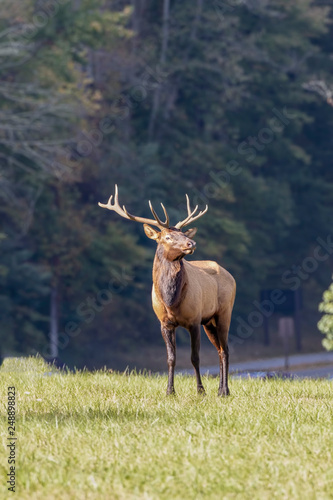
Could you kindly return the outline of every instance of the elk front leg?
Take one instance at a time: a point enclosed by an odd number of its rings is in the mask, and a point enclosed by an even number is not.
[[[167,395],[173,394],[175,393],[174,386],[174,372],[176,360],[176,348],[175,329],[174,325],[165,324],[161,324],[161,332],[166,345],[167,352],[168,374],[168,380]]]
[[[200,373],[199,359],[200,345],[200,325],[192,325],[189,329],[191,340],[191,361],[195,372],[197,384],[197,389],[198,393],[205,394],[205,390],[202,383]]]

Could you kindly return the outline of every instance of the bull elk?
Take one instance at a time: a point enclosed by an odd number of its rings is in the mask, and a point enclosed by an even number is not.
[[[152,299],[153,309],[161,324],[161,332],[167,348],[168,378],[167,394],[174,394],[174,373],[176,357],[176,347],[175,330],[179,325],[185,328],[190,332],[191,344],[191,360],[196,375],[197,389],[200,394],[205,392],[201,379],[199,364],[200,336],[200,325],[202,325],[209,339],[218,351],[220,371],[220,377],[218,395],[225,396],[229,395],[228,382],[228,367],[229,363],[228,342],[228,334],[236,290],[235,280],[226,270],[213,261],[186,261],[184,257],[193,253],[197,245],[192,239],[196,232],[196,228],[189,229],[183,233],[182,228],[194,222],[207,212],[208,206],[197,214],[198,206],[191,210],[189,198],[186,194],[188,215],[184,220],[180,221],[174,226],[170,226],[168,213],[161,202],[166,221],[160,220],[149,200],[149,207],[155,219],[149,219],[135,216],[130,214],[125,207],[121,208],[118,199],[118,188],[116,184],[115,189],[114,203],[112,204],[112,194],[107,204],[98,203],[102,207],[114,211],[124,218],[144,224],[144,230],[147,237],[157,242],[157,248],[153,265],[153,276]]]

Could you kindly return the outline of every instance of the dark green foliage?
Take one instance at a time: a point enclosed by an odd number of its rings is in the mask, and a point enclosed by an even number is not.
[[[309,81],[320,80],[329,86],[333,51],[329,10],[315,7],[309,0],[263,2],[171,2],[168,23],[163,17],[162,2],[104,2],[100,1],[62,2],[44,25],[26,32],[36,14],[46,10],[44,2],[24,1],[24,16],[17,1],[9,2],[0,19],[3,31],[9,23],[15,33],[0,42],[1,83],[0,90],[0,114],[7,127],[0,129],[0,211],[2,226],[0,273],[1,284],[1,335],[11,339],[7,349],[42,350],[48,341],[51,288],[56,287],[59,295],[59,331],[63,333],[71,321],[81,330],[58,355],[88,364],[87,351],[96,352],[99,348],[131,348],[143,341],[161,340],[150,304],[151,272],[154,244],[146,240],[141,227],[97,206],[98,201],[105,202],[118,182],[121,202],[133,213],[149,217],[148,198],[157,207],[161,200],[166,206],[174,223],[184,217],[186,191],[194,204],[209,205],[208,214],[199,222],[197,259],[215,259],[233,273],[239,286],[234,316],[248,314],[261,288],[287,287],[281,280],[284,272],[311,254],[318,238],[330,235],[333,192],[332,145],[333,106],[318,93],[309,90]],[[329,258],[306,283],[310,303],[326,285],[332,262]]]
[[[319,310],[324,313],[324,314],[318,324],[319,329],[325,337],[323,341],[324,347],[328,350],[333,350],[333,284],[331,284],[328,290],[325,291],[323,295],[323,300],[319,306]]]

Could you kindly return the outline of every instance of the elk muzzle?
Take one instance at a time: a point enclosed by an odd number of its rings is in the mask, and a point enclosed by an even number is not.
[[[184,249],[183,248],[183,253],[187,255],[189,254],[193,254],[196,248],[196,242],[192,240],[189,239],[186,243]]]

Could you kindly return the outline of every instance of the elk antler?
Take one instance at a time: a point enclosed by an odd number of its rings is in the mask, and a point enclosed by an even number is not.
[[[198,209],[198,205],[197,204],[193,211],[191,211],[189,198],[187,194],[186,193],[188,217],[183,220],[178,222],[175,226],[178,230],[190,224],[202,216],[206,213],[208,209],[208,205],[206,205],[206,208],[194,217],[193,217],[195,213]]]
[[[144,223],[157,226],[160,228],[169,228],[169,217],[163,204],[161,203],[162,208],[164,212],[166,218],[165,222],[161,221],[154,210],[150,201],[149,202],[149,206],[153,215],[156,220],[145,218],[139,217],[132,215],[126,210],[125,206],[122,208],[120,207],[118,199],[118,187],[116,183],[115,187],[114,204],[112,204],[113,195],[111,195],[107,203],[107,204],[98,203],[99,206],[114,211],[124,218],[132,220],[137,222]]]

